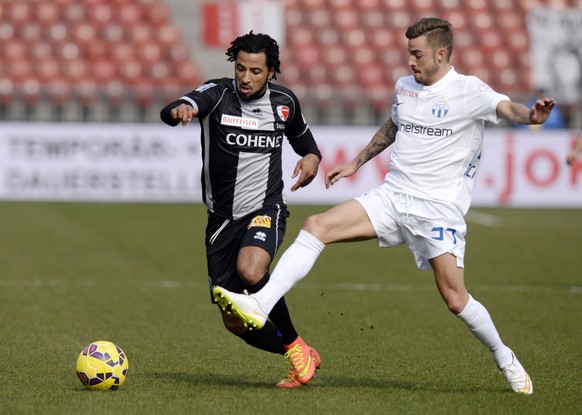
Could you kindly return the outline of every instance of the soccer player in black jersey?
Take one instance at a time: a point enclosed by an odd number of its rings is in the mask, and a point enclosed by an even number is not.
[[[251,32],[235,39],[227,51],[228,60],[234,62],[234,77],[210,80],[161,109],[161,119],[170,126],[185,125],[197,117],[200,123],[203,164],[202,179],[203,200],[208,209],[208,220],[206,232],[206,247],[210,289],[218,284],[234,292],[256,292],[266,284],[270,276],[270,265],[283,239],[289,214],[283,192],[282,165],[282,147],[284,135],[296,153],[301,157],[297,163],[292,178],[298,178],[290,190],[294,191],[309,184],[317,174],[321,156],[311,131],[302,114],[298,100],[291,90],[272,82],[280,71],[279,46],[269,35]],[[310,380],[322,361],[317,351],[305,344],[294,328],[283,297],[270,314],[270,320],[260,331],[248,328],[226,308],[221,310],[225,327],[250,345],[270,352],[284,354],[291,362],[290,372],[276,386],[284,388],[296,388]]]

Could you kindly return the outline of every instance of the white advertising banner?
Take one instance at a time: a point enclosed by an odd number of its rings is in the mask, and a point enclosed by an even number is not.
[[[200,143],[198,126],[186,128],[143,124],[83,124],[1,123],[0,128],[0,198],[6,200],[104,201],[195,201],[200,199]]]
[[[84,124],[0,123],[0,200],[92,201],[123,202],[201,202],[200,176],[201,166],[200,129],[198,123],[173,128],[162,124]],[[564,130],[523,130],[487,129],[482,157],[475,176],[473,206],[544,207],[582,208],[582,158],[571,167],[565,163],[566,154],[575,142],[577,132]],[[289,204],[335,204],[354,197],[380,184],[386,174],[390,157],[389,149],[367,163],[356,175],[342,180],[329,189],[325,189],[324,176],[336,165],[352,160],[371,139],[377,127],[335,127],[311,126],[323,155],[319,173],[312,184],[295,192],[285,191]],[[283,150],[285,188],[289,189],[296,179],[291,178],[297,157],[287,142]]]

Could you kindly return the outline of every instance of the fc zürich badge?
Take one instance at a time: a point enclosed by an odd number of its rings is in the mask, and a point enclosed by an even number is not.
[[[289,114],[289,108],[290,107],[281,105],[277,107],[277,113],[279,117],[280,117],[282,121],[286,121],[287,118]]]

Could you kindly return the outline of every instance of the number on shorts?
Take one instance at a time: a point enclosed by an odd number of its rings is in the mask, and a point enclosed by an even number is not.
[[[457,229],[449,228],[444,229],[443,227],[433,227],[431,232],[435,232],[439,234],[437,236],[433,236],[432,239],[439,240],[444,240],[444,232],[449,232],[453,238],[453,243],[455,244],[457,243],[455,234]]]

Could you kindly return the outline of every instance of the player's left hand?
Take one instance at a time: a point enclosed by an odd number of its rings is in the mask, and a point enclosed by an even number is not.
[[[530,111],[529,117],[532,124],[541,124],[545,122],[548,118],[552,109],[556,106],[556,101],[553,99],[547,98],[536,100]]]
[[[348,177],[356,173],[359,170],[354,159],[353,161],[335,167],[326,174],[325,180],[325,184],[327,190],[334,184],[343,178]]]
[[[296,165],[293,173],[291,177],[295,179],[298,175],[299,177],[296,183],[289,189],[293,192],[300,188],[308,185],[317,176],[318,168],[320,163],[320,159],[314,154],[307,154],[298,161]]]

